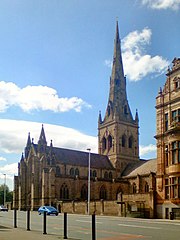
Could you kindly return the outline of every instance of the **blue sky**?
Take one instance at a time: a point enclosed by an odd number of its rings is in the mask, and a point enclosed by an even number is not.
[[[5,0],[0,2],[0,184],[4,183],[4,172],[6,176],[8,185],[12,188],[13,175],[17,173],[17,164],[24,149],[29,131],[36,144],[43,123],[48,144],[52,138],[54,146],[76,149],[85,151],[90,147],[93,152],[97,152],[97,124],[99,109],[104,116],[109,92],[109,80],[111,73],[111,64],[113,53],[116,22],[118,18],[125,74],[127,74],[127,91],[129,103],[134,116],[137,108],[138,110],[140,121],[140,154],[141,158],[147,159],[156,157],[156,142],[154,138],[156,131],[156,122],[155,101],[159,88],[165,84],[167,68],[175,57],[179,57],[180,47],[179,41],[180,37],[180,0],[90,0],[33,0],[29,1],[19,0]]]

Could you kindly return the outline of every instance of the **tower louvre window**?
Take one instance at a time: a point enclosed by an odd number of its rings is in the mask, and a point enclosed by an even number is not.
[[[107,113],[108,111],[108,116],[110,116],[111,110],[110,111],[110,106],[108,106]]]
[[[110,134],[108,137],[108,150],[110,150],[112,146],[112,138]]]
[[[132,148],[133,144],[133,137],[131,137],[133,136],[129,137],[128,144],[129,148]]]
[[[126,136],[124,134],[122,137],[122,147],[125,147],[126,145]]]
[[[106,139],[107,138],[103,137],[102,142],[102,147],[103,153],[105,151],[107,147],[106,143]]]
[[[126,114],[128,114],[127,107],[125,104],[124,109],[124,114],[128,115]]]

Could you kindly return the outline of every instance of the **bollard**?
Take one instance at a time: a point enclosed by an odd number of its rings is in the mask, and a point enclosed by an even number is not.
[[[95,218],[95,214],[92,214],[92,240],[96,240],[96,229]]]
[[[27,213],[27,231],[30,231],[30,210],[28,208]]]
[[[64,216],[64,239],[68,239],[67,234],[67,214],[65,211]]]
[[[43,220],[43,234],[47,234],[46,229],[46,212],[44,210],[44,214],[42,215],[44,215]]]
[[[17,211],[18,210],[14,209],[14,228],[17,228]]]

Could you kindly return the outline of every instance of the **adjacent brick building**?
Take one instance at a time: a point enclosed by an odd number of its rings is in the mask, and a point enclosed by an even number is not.
[[[156,104],[157,120],[156,124],[157,128],[157,132],[156,136],[157,142],[157,177],[156,175],[157,183],[157,216],[163,218],[168,218],[171,211],[174,213],[174,217],[180,217],[180,58],[175,58],[172,63],[173,63],[172,69],[169,68],[167,74],[166,73],[167,78],[163,89],[160,89],[159,93],[156,99]]]

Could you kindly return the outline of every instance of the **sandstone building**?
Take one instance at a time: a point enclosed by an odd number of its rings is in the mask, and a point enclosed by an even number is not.
[[[139,120],[137,110],[133,119],[127,97],[126,86],[126,78],[124,74],[121,52],[121,43],[119,35],[118,23],[117,22],[114,44],[114,51],[112,71],[110,79],[110,83],[109,96],[104,119],[99,112],[98,125],[98,154],[54,147],[52,141],[48,146],[43,125],[42,127],[39,139],[37,143],[31,140],[30,133],[28,136],[27,142],[18,167],[18,176],[15,176],[14,183],[14,195],[13,204],[15,208],[22,209],[30,208],[33,210],[42,205],[54,205],[61,209],[63,203],[72,203],[72,212],[80,212],[82,208],[75,209],[74,202],[84,203],[88,197],[88,161],[90,155],[91,161],[90,181],[91,195],[91,202],[100,202],[101,214],[104,210],[104,204],[102,208],[102,201],[106,201],[106,207],[111,201],[111,206],[108,214],[115,213],[122,215],[142,213],[144,217],[156,217],[156,203],[157,205],[157,212],[159,217],[166,217],[162,214],[165,208],[167,218],[170,211],[174,210],[174,204],[178,204],[180,188],[179,148],[179,126],[177,123],[179,120],[179,89],[180,85],[179,78],[179,59],[175,59],[173,63],[173,67],[167,74],[168,78],[164,90],[161,90],[157,98],[157,142],[158,154],[157,159],[147,161],[139,158]]]
[[[173,63],[172,69],[169,68],[167,74],[167,78],[163,89],[160,89],[159,93],[156,100],[157,124],[156,122],[157,130],[156,138],[157,140],[157,177],[156,175],[157,183],[157,216],[163,218],[168,218],[171,211],[174,213],[175,217],[180,217],[180,58],[177,59],[175,58],[172,63]]]

